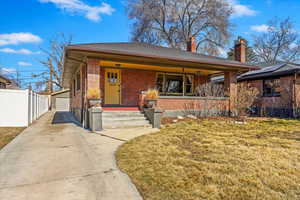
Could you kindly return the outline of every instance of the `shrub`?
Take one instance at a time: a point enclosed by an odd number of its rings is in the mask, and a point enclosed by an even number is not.
[[[240,116],[246,115],[249,110],[253,105],[258,96],[259,92],[257,88],[248,86],[249,85],[243,84],[239,84],[238,87],[237,98],[236,103],[236,107],[237,115]]]
[[[210,82],[208,83],[202,84],[197,87],[195,91],[196,95],[202,97],[223,97],[225,96],[224,91],[224,86],[220,84]]]

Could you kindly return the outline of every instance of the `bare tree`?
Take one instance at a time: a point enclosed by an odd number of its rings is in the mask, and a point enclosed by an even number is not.
[[[259,35],[253,36],[253,43],[254,41],[253,49],[257,57],[260,61],[272,64],[278,61],[294,62],[300,59],[300,38],[298,32],[294,28],[294,23],[288,18],[281,21],[277,19],[271,20],[268,24],[268,28],[267,32]]]
[[[127,6],[127,10],[129,18],[134,21],[133,25],[132,36],[133,41],[143,42],[152,44],[169,46],[170,47],[184,49],[191,37],[195,37],[197,40],[197,50],[212,55],[219,55],[219,47],[223,47],[227,43],[230,36],[230,32],[232,25],[228,20],[232,13],[232,8],[228,2],[223,0],[129,0]]]
[[[64,57],[64,47],[72,43],[72,36],[67,36],[63,33],[59,33],[61,34],[57,34],[54,38],[49,40],[49,46],[46,48],[41,48],[41,50],[45,55],[45,59],[40,61],[41,64],[46,68],[46,72],[45,72],[38,74],[34,74],[33,77],[38,79],[39,77],[40,81],[36,82],[36,88],[42,88],[46,91],[50,91],[52,92],[53,85],[55,89],[62,89],[63,87],[61,81],[63,67]]]
[[[202,84],[198,86],[197,85],[196,91],[196,95],[202,97],[223,97],[225,96],[225,92],[224,87],[222,84],[212,83],[214,82],[207,82],[209,83]]]

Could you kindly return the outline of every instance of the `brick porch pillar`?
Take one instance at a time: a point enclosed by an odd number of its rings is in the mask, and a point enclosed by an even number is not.
[[[100,69],[99,60],[95,59],[87,59],[87,91],[89,88],[98,89],[100,90]]]
[[[237,97],[237,74],[234,72],[225,72],[224,77],[225,94],[229,97],[229,112],[230,116],[235,116],[236,114],[236,108],[235,108]]]
[[[84,108],[84,127],[87,128],[88,128],[88,122],[89,124],[88,117],[88,102],[86,96],[89,88],[96,89],[100,90],[100,69],[99,60],[95,59],[92,59],[88,58],[86,62],[87,63],[86,68],[86,73],[84,79],[86,79],[86,84],[84,100],[85,103]],[[101,92],[100,95],[102,95]]]

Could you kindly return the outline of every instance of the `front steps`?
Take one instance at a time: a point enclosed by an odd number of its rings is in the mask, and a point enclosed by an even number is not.
[[[150,123],[140,111],[116,110],[104,110],[102,114],[102,125],[104,129],[108,129],[125,128],[146,127],[151,127]]]

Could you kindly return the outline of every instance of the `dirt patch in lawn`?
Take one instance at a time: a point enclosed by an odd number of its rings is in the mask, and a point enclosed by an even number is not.
[[[0,149],[1,149],[12,140],[20,133],[26,128],[20,127],[0,127]]]
[[[139,137],[121,146],[116,154],[119,167],[130,176],[145,200],[159,200],[163,199],[193,200],[201,199],[228,200],[262,199],[266,200],[300,199],[300,122],[295,120],[275,119],[251,119],[245,124],[237,124],[227,121],[216,119],[208,120],[191,120],[168,126],[157,133]]]

